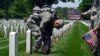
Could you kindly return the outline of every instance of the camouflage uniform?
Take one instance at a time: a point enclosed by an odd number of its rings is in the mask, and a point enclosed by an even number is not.
[[[81,14],[90,14],[91,15],[90,19],[91,17],[91,28],[93,29],[95,24],[97,24],[93,21],[96,21],[97,17],[97,10],[94,6],[92,7],[87,11]]]
[[[52,17],[53,14],[50,12],[50,8],[46,7],[42,8],[40,8],[37,6],[35,6],[34,9],[33,14],[29,16],[28,21],[27,19],[27,24],[29,28],[30,28],[32,33],[35,37],[35,41],[34,45],[35,43],[35,47],[37,50],[41,47],[42,43],[43,40],[43,42],[44,46],[43,44],[43,49],[45,49],[44,53],[45,51],[49,52],[51,47],[51,38],[50,38],[52,34],[53,23],[52,25],[52,23],[56,18],[55,19],[53,18]]]
[[[91,27],[94,28],[99,24],[100,24],[100,0],[94,0],[94,3],[92,7],[87,11],[81,14],[91,14]],[[97,30],[97,35],[98,41],[98,45],[95,52],[93,53],[97,56],[100,56],[100,28],[98,29]]]

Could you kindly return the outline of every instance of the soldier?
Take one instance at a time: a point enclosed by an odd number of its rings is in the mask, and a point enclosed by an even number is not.
[[[91,29],[95,28],[94,27],[94,23],[95,25],[94,21],[97,19],[97,10],[94,6],[92,7],[87,11],[81,14],[83,15],[90,14],[91,15],[90,19],[91,17]]]
[[[34,34],[35,38],[34,47],[34,51],[37,52],[40,48],[42,44],[43,41],[42,53],[43,52],[45,54],[49,54],[50,53],[51,45],[51,39],[53,24],[53,22],[58,19],[56,15],[53,13],[51,13],[52,11],[50,7],[48,6],[44,6],[42,7],[38,5],[36,6],[35,6],[33,10],[33,14],[29,16],[28,21],[27,19],[27,24],[29,28],[29,30],[30,28],[33,36]],[[56,26],[60,26],[62,23],[60,25],[59,22],[57,22],[59,25]]]
[[[82,15],[90,14],[91,16],[91,25],[92,29],[95,29],[96,28],[97,33],[98,43],[97,47],[94,53],[96,56],[100,56],[100,0],[94,0],[94,3],[92,7],[87,11],[81,14],[84,14]],[[96,27],[97,26],[99,27]]]

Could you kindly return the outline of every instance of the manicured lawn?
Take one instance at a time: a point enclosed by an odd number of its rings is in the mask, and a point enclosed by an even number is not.
[[[55,46],[53,49],[54,51],[52,55],[53,56],[92,56],[92,54],[89,48],[85,42],[83,41],[82,36],[84,33],[88,31],[88,27],[87,27],[84,25],[78,22],[75,22],[75,23],[72,28],[71,31],[64,36],[62,38]]]

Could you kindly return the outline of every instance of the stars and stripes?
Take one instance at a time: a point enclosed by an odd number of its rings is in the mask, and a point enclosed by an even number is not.
[[[92,49],[96,48],[98,40],[97,39],[96,33],[92,30],[91,30],[85,34],[84,37],[85,41],[87,42],[91,49]]]
[[[68,18],[71,19],[80,19],[80,12],[77,10],[69,10],[68,13]]]

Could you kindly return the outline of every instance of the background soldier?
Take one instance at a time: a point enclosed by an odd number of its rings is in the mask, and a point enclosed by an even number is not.
[[[97,47],[95,53],[94,51],[95,56],[100,56],[100,0],[94,0],[93,5],[89,10],[81,14],[84,14],[82,15],[90,14],[91,16],[91,27],[92,29],[96,28],[97,33],[98,43]],[[97,26],[98,27],[96,27],[96,26]]]
[[[90,14],[91,16],[90,15],[91,21],[91,26],[90,26],[92,30],[95,26],[93,25],[97,24],[93,21],[96,21],[97,17],[97,8],[94,6],[92,6],[89,10],[83,13],[82,14],[82,15],[86,15]]]
[[[30,30],[31,28],[32,35],[36,36],[35,37],[35,41],[34,44],[35,46],[34,51],[37,52],[38,50],[38,48],[39,50],[42,44],[43,41],[42,53],[43,52],[45,54],[49,54],[50,53],[51,43],[51,39],[53,24],[53,22],[58,19],[56,15],[53,13],[51,13],[52,11],[50,7],[46,5],[42,4],[41,5],[41,1],[39,2],[38,0],[38,2],[34,8],[33,9],[33,14],[29,16],[28,21],[27,19],[27,24],[29,28]],[[60,24],[56,26],[58,26],[62,25],[58,22],[56,23]]]

